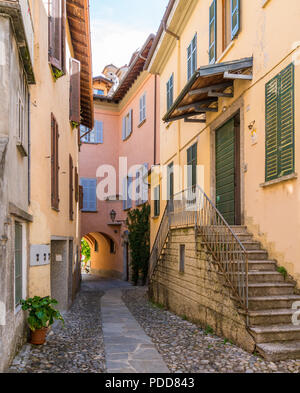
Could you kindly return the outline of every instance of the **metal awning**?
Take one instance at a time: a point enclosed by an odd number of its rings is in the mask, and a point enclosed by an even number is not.
[[[252,80],[253,58],[244,58],[244,59],[205,66],[200,67],[194,74],[184,88],[172,106],[163,118],[163,121],[170,122],[183,119],[187,122],[197,122],[206,123],[206,112],[218,112],[218,103],[219,97],[234,97],[234,80]]]

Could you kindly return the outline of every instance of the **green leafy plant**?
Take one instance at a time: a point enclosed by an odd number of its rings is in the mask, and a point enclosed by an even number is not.
[[[285,280],[288,274],[287,270],[283,267],[277,267],[277,272],[278,272],[284,276],[284,278]]]
[[[83,239],[81,241],[81,253],[84,257],[84,262],[86,263],[90,260],[91,256],[91,252],[90,247],[87,241]]]
[[[29,311],[28,322],[29,327],[33,332],[37,329],[47,328],[53,324],[55,320],[60,320],[64,324],[64,320],[59,311],[53,308],[52,305],[58,304],[58,301],[47,296],[42,298],[38,296],[25,300],[21,300],[21,306],[24,311]]]
[[[129,234],[128,236],[131,255],[132,278],[134,285],[137,285],[140,275],[142,280],[142,284],[145,285],[147,277],[148,271],[148,265],[150,254],[150,208],[149,204],[144,204],[141,208],[137,208],[132,210],[128,212],[126,223],[128,228]]]
[[[214,334],[214,331],[212,327],[208,325],[207,325],[204,331],[204,332],[206,335],[210,334]]]
[[[60,70],[52,66],[51,68],[52,70],[52,74],[55,80],[55,81],[64,75],[63,71]]]
[[[79,123],[75,122],[76,121],[71,121],[71,125],[72,129],[78,128],[79,127]]]

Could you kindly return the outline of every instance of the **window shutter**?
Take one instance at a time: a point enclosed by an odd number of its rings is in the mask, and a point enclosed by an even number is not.
[[[79,185],[79,210],[82,210],[83,208],[83,186],[81,185]]]
[[[73,164],[73,160],[71,155],[69,155],[69,219],[72,221],[74,217],[73,200],[73,190],[74,192],[73,185],[73,168],[74,170]]]
[[[127,178],[124,178],[123,181],[123,210],[126,210],[127,208],[127,201],[128,197],[127,186]]]
[[[125,140],[126,138],[126,117],[123,117],[122,124],[122,140]]]
[[[143,120],[147,119],[146,118],[146,92],[143,96]]]
[[[129,113],[129,123],[128,136],[131,135],[133,128],[133,110],[131,109]]]
[[[59,139],[58,126],[56,120],[53,114],[51,116],[51,204],[52,208],[57,209],[59,208],[59,171],[58,150],[58,137]]]
[[[188,81],[191,77],[192,73],[192,44],[190,44],[187,50],[187,65],[188,69],[187,73],[188,77]]]
[[[197,34],[196,34],[193,39],[192,44],[192,74],[196,71],[197,67]]]
[[[294,172],[294,65],[293,63],[281,72],[280,77],[280,144],[279,148],[280,152],[280,176],[284,176],[290,174]]]
[[[240,0],[231,0],[231,39],[232,39],[236,36],[239,31],[240,27]]]
[[[70,121],[76,122],[76,123],[80,124],[81,119],[80,114],[80,62],[72,58],[71,60],[70,58]]]
[[[127,196],[127,209],[131,209],[132,207],[132,200],[130,194],[132,179],[131,177],[128,177],[128,181]]]
[[[160,185],[158,185],[158,186],[154,188],[154,216],[157,217],[160,215]]]
[[[216,60],[216,16],[217,18],[216,11],[216,0],[213,0],[213,1],[209,9],[209,63],[214,63]]]
[[[266,182],[290,174],[294,172],[295,159],[294,154],[294,66],[292,63],[278,75],[266,84]]]
[[[141,97],[139,101],[140,105],[140,124],[143,120],[143,97]]]
[[[59,70],[63,70],[64,41],[64,12],[65,4],[64,0],[52,0],[49,4],[49,60],[51,64]]]
[[[97,211],[97,200],[96,191],[97,183],[97,179],[83,178],[81,178],[81,185],[83,188],[83,206],[82,210],[85,211],[90,212],[88,211],[93,212]]]
[[[75,201],[78,202],[79,200],[79,183],[78,170],[76,166],[75,168],[75,176],[74,174],[75,180],[74,178],[75,184]]]
[[[103,122],[101,121],[97,121],[96,119],[95,124],[95,143],[99,143],[103,144]]]

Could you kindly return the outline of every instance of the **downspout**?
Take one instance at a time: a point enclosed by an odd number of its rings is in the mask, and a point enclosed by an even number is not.
[[[154,79],[155,86],[154,87],[154,160],[153,165],[156,165],[157,151],[156,153],[157,143],[157,74],[155,74]]]
[[[30,94],[28,91],[28,205],[30,205],[31,201],[31,125],[30,112],[30,108],[31,100],[30,102],[31,96],[30,98]]]
[[[180,62],[181,58],[181,42],[179,38],[178,40],[178,45],[177,68],[177,97],[178,97],[180,93],[181,71],[181,66]],[[177,148],[178,162],[179,168],[181,168],[180,149],[181,137],[181,122],[180,119],[177,123],[178,131],[178,144]],[[180,183],[182,176],[180,176],[179,180],[179,189],[178,191],[183,189],[183,185],[181,184]]]

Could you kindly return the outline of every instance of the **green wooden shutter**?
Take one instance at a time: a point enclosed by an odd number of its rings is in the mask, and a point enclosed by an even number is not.
[[[292,63],[266,85],[266,181],[270,181],[294,172],[295,157],[294,156],[294,66]]]
[[[280,143],[279,147],[280,153],[280,176],[285,176],[294,172],[294,64],[291,64],[285,69],[281,72],[280,77]]]
[[[273,79],[267,83],[266,88],[266,181],[272,180],[278,177],[279,170],[278,153],[279,142],[278,139],[279,117],[278,103],[279,91],[279,76],[277,76]]]
[[[213,0],[213,1],[209,9],[209,63],[214,63],[216,60],[216,20],[217,16],[216,5],[216,0]]]

